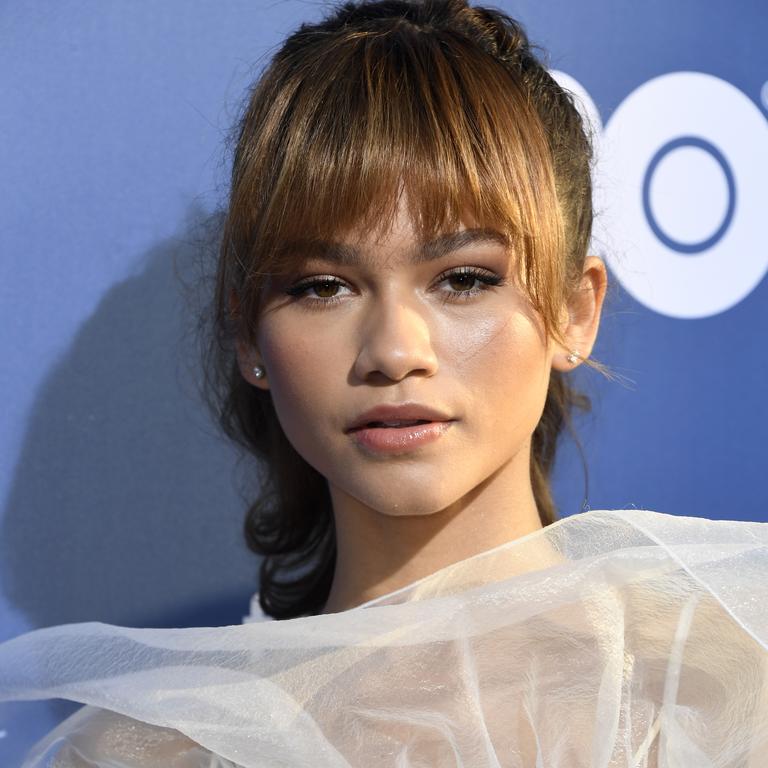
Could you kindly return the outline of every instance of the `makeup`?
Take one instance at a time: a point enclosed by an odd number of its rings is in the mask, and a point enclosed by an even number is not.
[[[354,430],[348,433],[355,442],[362,448],[367,451],[383,455],[403,454],[416,450],[425,445],[435,442],[450,429],[454,421],[438,421],[406,426],[395,426],[367,427]]]

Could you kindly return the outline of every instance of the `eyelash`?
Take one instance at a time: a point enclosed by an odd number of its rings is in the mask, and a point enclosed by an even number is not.
[[[440,283],[455,276],[465,276],[472,277],[481,282],[482,287],[462,291],[448,292],[443,298],[443,303],[468,300],[494,287],[504,285],[505,281],[500,275],[475,267],[462,267],[444,273],[439,276],[436,282]],[[312,309],[324,309],[341,301],[343,297],[337,296],[326,298],[310,298],[305,295],[307,291],[315,287],[337,285],[344,287],[344,282],[330,275],[313,278],[298,283],[285,291],[288,295],[296,297]]]

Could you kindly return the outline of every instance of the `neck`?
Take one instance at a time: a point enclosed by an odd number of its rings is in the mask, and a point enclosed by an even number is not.
[[[349,609],[408,585],[445,567],[542,528],[530,481],[529,458],[523,453],[501,468],[482,484],[446,508],[430,514],[410,515],[386,515],[373,509],[330,485],[337,535],[337,557],[333,583],[323,613],[333,613]]]

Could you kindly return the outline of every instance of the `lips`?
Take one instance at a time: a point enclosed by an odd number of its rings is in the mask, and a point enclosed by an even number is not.
[[[428,420],[401,420],[399,421],[391,421],[387,422],[381,421],[372,421],[365,425],[365,427],[374,428],[401,428],[415,426],[421,424],[432,423]]]
[[[431,422],[441,422],[453,420],[451,415],[445,412],[423,404],[411,402],[398,404],[382,404],[368,410],[356,417],[346,431],[351,432],[367,428],[403,428]]]

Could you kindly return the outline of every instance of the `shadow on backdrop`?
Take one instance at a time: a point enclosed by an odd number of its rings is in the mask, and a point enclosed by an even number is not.
[[[201,368],[192,328],[196,320],[184,286],[199,281],[201,254],[209,252],[219,219],[192,208],[183,233],[149,251],[137,274],[114,286],[83,325],[66,354],[55,364],[36,397],[0,532],[0,584],[9,603],[35,627],[83,621],[150,627],[214,626],[240,623],[252,594],[258,587],[258,558],[247,549],[241,530],[246,507],[236,491],[237,454],[221,436],[196,394]],[[45,707],[59,721],[78,705],[60,701],[20,705],[29,716],[30,706]]]
[[[257,558],[247,550],[241,531],[244,507],[235,489],[236,456],[197,399],[198,353],[189,329],[195,321],[173,264],[185,284],[195,282],[200,256],[200,232],[211,232],[218,218],[192,211],[186,233],[153,249],[145,259],[143,271],[110,289],[76,336],[70,349],[52,369],[36,399],[0,532],[0,582],[10,603],[36,627],[76,621],[100,621],[130,626],[163,627],[239,623],[257,586]]]

